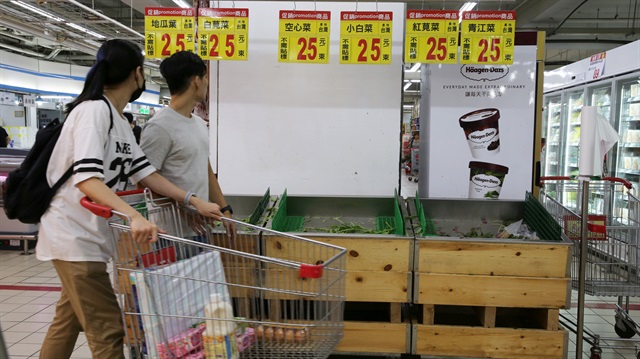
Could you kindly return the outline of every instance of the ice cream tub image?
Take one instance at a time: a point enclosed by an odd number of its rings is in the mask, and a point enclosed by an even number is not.
[[[492,108],[486,108],[473,111],[466,114],[460,117],[459,123],[464,131],[471,153],[474,158],[482,158],[494,155],[500,152],[499,125],[500,113],[498,109]]]
[[[508,167],[490,163],[471,161],[469,164],[470,173],[469,192],[469,198],[478,199],[498,199],[504,182],[505,177],[509,171]]]

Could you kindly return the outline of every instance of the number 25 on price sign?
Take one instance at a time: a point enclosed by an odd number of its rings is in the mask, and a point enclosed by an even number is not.
[[[317,59],[318,54],[318,50],[317,46],[318,42],[318,37],[308,37],[310,38],[303,37],[299,37],[297,43],[298,47],[297,56],[297,61],[313,61]]]
[[[163,57],[167,57],[176,52],[183,51],[187,50],[193,52],[194,43],[192,37],[194,36],[190,34],[178,33],[165,33],[161,35],[161,39],[160,43],[161,47],[160,56]]]
[[[476,51],[474,52],[478,54],[477,63],[494,63],[498,62],[501,58],[502,50],[501,41],[501,37],[494,37],[490,38],[480,38],[476,47]]]
[[[227,58],[229,59],[234,57],[236,51],[235,40],[235,34],[218,34],[214,33],[210,34],[206,40],[208,40],[208,59],[214,59]],[[223,41],[220,41],[222,37]]]
[[[357,51],[358,55],[356,59],[357,62],[360,63],[379,62],[382,54],[381,51],[381,38],[362,38],[357,41]]]
[[[447,50],[447,38],[437,37],[430,37],[426,39],[427,48],[427,52],[425,60],[430,61],[445,61],[448,55]]]

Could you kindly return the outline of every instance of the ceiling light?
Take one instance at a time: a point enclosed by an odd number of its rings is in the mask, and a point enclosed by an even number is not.
[[[182,0],[174,0],[172,1],[180,7],[183,8],[191,8],[191,7],[186,1]]]
[[[100,39],[105,39],[106,37],[95,32],[89,30],[83,27],[73,23],[66,23],[66,25],[83,32],[89,35],[96,37]]]
[[[466,3],[462,5],[462,6],[459,10],[460,13],[467,11],[471,11],[477,4],[477,2],[466,2]]]
[[[411,67],[412,68],[405,72],[415,72],[419,70],[421,66],[421,63],[416,63]]]
[[[17,1],[13,0],[10,2],[28,10],[32,12],[36,13],[40,15],[59,22],[64,21],[64,20],[34,6],[23,2],[21,1]]]

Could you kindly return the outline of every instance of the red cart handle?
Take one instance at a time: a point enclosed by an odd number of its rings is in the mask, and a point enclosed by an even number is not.
[[[607,181],[619,183],[623,184],[627,189],[632,189],[633,185],[628,181],[622,178],[614,177],[604,177],[600,179],[603,181]],[[545,180],[546,181],[559,181],[572,180],[576,180],[576,177],[564,176],[548,176],[546,177],[540,177],[540,183],[543,184]]]
[[[633,185],[628,181],[622,178],[612,177],[605,177],[601,179],[603,180],[620,183],[624,185],[627,189],[632,189]]]
[[[80,200],[80,204],[84,207],[89,210],[96,215],[102,217],[106,218],[110,218],[113,214],[113,209],[107,206],[101,205],[94,202],[90,200],[87,195]],[[136,189],[134,190],[116,192],[116,196],[117,195],[121,197],[130,195],[141,194],[145,193],[145,189]]]

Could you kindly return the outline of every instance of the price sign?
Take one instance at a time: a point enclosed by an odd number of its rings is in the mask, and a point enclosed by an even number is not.
[[[392,46],[392,12],[341,12],[340,33],[340,64],[391,64]]]
[[[281,10],[279,16],[279,45],[278,58],[279,62],[318,63],[326,64],[329,63],[330,26],[330,11],[289,11]]]
[[[453,11],[408,10],[406,22],[405,62],[410,63],[435,63],[454,64],[458,62],[458,11]]]
[[[183,51],[195,52],[195,9],[171,8],[147,7],[145,10],[145,55],[147,59],[162,58],[166,58],[176,52]]]
[[[461,25],[462,29],[461,40],[461,63],[466,64],[513,64],[513,59],[515,40],[515,23],[516,15],[515,11],[472,11],[470,12],[463,12]]]
[[[249,9],[236,8],[226,9],[218,8],[214,9],[208,8],[199,8],[198,17],[198,52],[201,58],[205,60],[248,60],[248,23]]]

